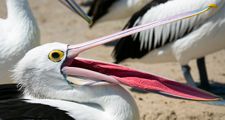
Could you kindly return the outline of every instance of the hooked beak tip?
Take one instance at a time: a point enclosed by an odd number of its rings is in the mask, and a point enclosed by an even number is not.
[[[93,21],[91,17],[88,16],[88,20],[86,21],[90,24],[88,25],[91,26],[93,25]]]

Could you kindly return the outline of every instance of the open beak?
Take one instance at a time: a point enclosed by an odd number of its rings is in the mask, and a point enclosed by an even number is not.
[[[211,101],[218,100],[221,98],[217,96],[202,90],[185,85],[168,79],[157,75],[152,74],[139,71],[119,65],[97,61],[79,58],[68,58],[65,63],[65,64],[62,68],[62,72],[68,76],[78,77],[81,78],[85,78],[89,80],[94,80],[92,81],[82,81],[87,83],[83,85],[94,85],[98,83],[104,81],[110,83],[118,84],[122,84],[130,87],[135,88],[142,90],[160,93],[163,94],[175,97],[186,99],[202,101]],[[77,82],[76,82],[69,80],[69,82],[77,85]]]
[[[179,15],[174,16],[140,26],[139,26],[120,32],[101,38],[95,40],[80,44],[76,45],[69,45],[68,50],[67,57],[62,67],[62,72],[64,75],[83,78],[96,81],[104,81],[109,83],[120,84],[143,90],[156,92],[161,93],[168,95],[186,99],[206,101],[216,100],[220,100],[220,97],[199,89],[191,87],[168,79],[160,76],[148,73],[143,72],[122,66],[98,61],[90,60],[86,59],[78,58],[77,57],[80,53],[86,50],[96,46],[101,45],[132,34],[138,32],[158,26],[189,17],[201,13],[210,7],[206,7],[206,8],[193,11],[186,12]],[[90,86],[92,83],[88,82]],[[76,84],[72,81],[69,82]]]
[[[80,16],[90,24],[92,24],[92,20],[80,7],[74,0],[58,0],[72,11],[76,13]]]

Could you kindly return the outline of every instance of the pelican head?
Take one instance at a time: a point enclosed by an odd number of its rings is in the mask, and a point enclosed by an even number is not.
[[[39,98],[52,98],[50,92],[59,91],[56,89],[67,89],[70,87],[65,80],[64,76],[62,75],[60,70],[63,63],[66,57],[67,45],[58,43],[51,43],[53,44],[48,44],[37,47],[31,50],[25,54],[25,55],[16,66],[14,70],[14,78],[24,89],[24,91],[26,95],[30,95]],[[60,53],[60,61],[54,61],[54,57],[58,57],[55,55],[59,55]]]
[[[15,67],[13,76],[19,85],[23,90],[24,94],[24,98],[45,99],[52,99],[63,100],[77,103],[88,106],[93,104],[95,107],[89,109],[94,109],[93,112],[97,108],[102,111],[101,114],[92,112],[94,114],[98,114],[104,119],[108,119],[123,120],[121,119],[138,120],[139,118],[139,114],[137,106],[130,94],[126,90],[120,86],[103,80],[92,79],[87,76],[87,78],[80,76],[74,76],[71,72],[71,74],[66,72],[68,71],[63,69],[70,69],[69,66],[73,70],[73,62],[74,51],[68,49],[68,45],[60,43],[50,43],[35,48],[29,51],[19,62]],[[116,103],[119,106],[115,106]],[[77,69],[79,74],[79,69]],[[83,61],[84,59],[80,60]],[[71,76],[71,78],[68,77]]]

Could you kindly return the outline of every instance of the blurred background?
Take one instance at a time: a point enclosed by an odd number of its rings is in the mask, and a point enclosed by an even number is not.
[[[90,40],[119,31],[121,30],[126,23],[127,20],[112,21],[99,24],[95,25],[93,28],[89,29],[88,24],[83,20],[79,17],[70,11],[64,6],[57,1],[49,0],[29,0],[33,13],[39,25],[41,33],[41,44],[52,42],[61,42],[70,44],[74,44],[79,43]],[[146,94],[136,93],[131,92],[135,99],[138,105],[141,115],[141,120],[197,120],[225,120],[225,106],[215,106],[192,101],[180,100],[175,99],[166,97],[159,95],[150,93]],[[127,62],[122,64],[140,70],[157,74],[176,80],[180,82],[185,82],[182,74],[180,69],[180,65],[176,63],[153,64],[135,63],[131,63]],[[225,83],[225,49],[216,53],[210,55],[206,57],[206,62],[208,73],[209,79],[214,82]],[[113,48],[110,47],[101,46],[90,50],[80,55],[82,57],[112,62],[111,52]],[[0,17],[2,18],[6,17],[5,4],[5,0],[0,0]],[[190,65],[192,69],[192,73],[195,80],[199,79],[197,68],[195,62],[191,62]],[[87,7],[83,9],[87,9]]]

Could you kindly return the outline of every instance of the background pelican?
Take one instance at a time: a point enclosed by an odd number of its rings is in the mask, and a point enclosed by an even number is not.
[[[198,8],[211,3],[216,3],[219,7],[219,9],[211,11],[205,14],[186,20],[179,21],[165,26],[156,28],[146,31],[121,39],[114,49],[114,57],[118,63],[128,58],[132,58],[137,59],[142,58],[140,61],[148,63],[171,62],[175,61],[179,62],[182,66],[183,73],[186,79],[191,86],[196,86],[194,82],[190,73],[190,67],[188,66],[188,62],[193,59],[198,59],[198,66],[200,74],[200,78],[201,82],[200,87],[209,90],[211,89],[209,85],[204,60],[204,56],[217,51],[225,48],[225,43],[223,39],[223,34],[225,30],[224,23],[225,23],[224,14],[224,1],[220,0],[198,1],[186,1],[172,0],[174,1],[166,0],[158,1],[154,0],[133,15],[125,27],[125,29],[148,22],[163,18],[169,15],[177,14],[182,10],[190,10]],[[212,89],[212,91],[220,93],[222,89]]]
[[[94,0],[88,12],[88,15],[92,17],[93,21],[93,23],[89,26],[91,27],[97,22],[101,22],[115,20],[126,18],[128,18],[130,17],[136,12],[143,7],[152,0]]]
[[[9,70],[11,70],[13,65],[17,63],[19,59],[21,59],[27,51],[40,44],[40,32],[38,26],[34,17],[32,13],[27,0],[6,0],[7,6],[7,12],[8,14],[6,19],[0,19],[0,79],[1,83],[10,83],[13,81],[9,78],[11,74]],[[72,0],[67,1],[61,0],[60,1],[69,7],[74,11],[84,18],[88,21],[90,21],[88,17],[85,18],[84,11],[83,13],[76,3]],[[73,6],[69,6],[70,3],[73,3]]]
[[[20,59],[24,56],[27,51],[40,44],[40,34],[39,29],[28,4],[28,0],[6,0],[7,6],[8,15],[6,19],[0,19],[0,43],[1,41],[0,48],[0,68],[1,72],[0,73],[1,78],[0,76],[1,83],[4,82],[13,82],[10,78],[10,74],[9,70],[12,69],[12,66],[17,63],[19,59]]]

